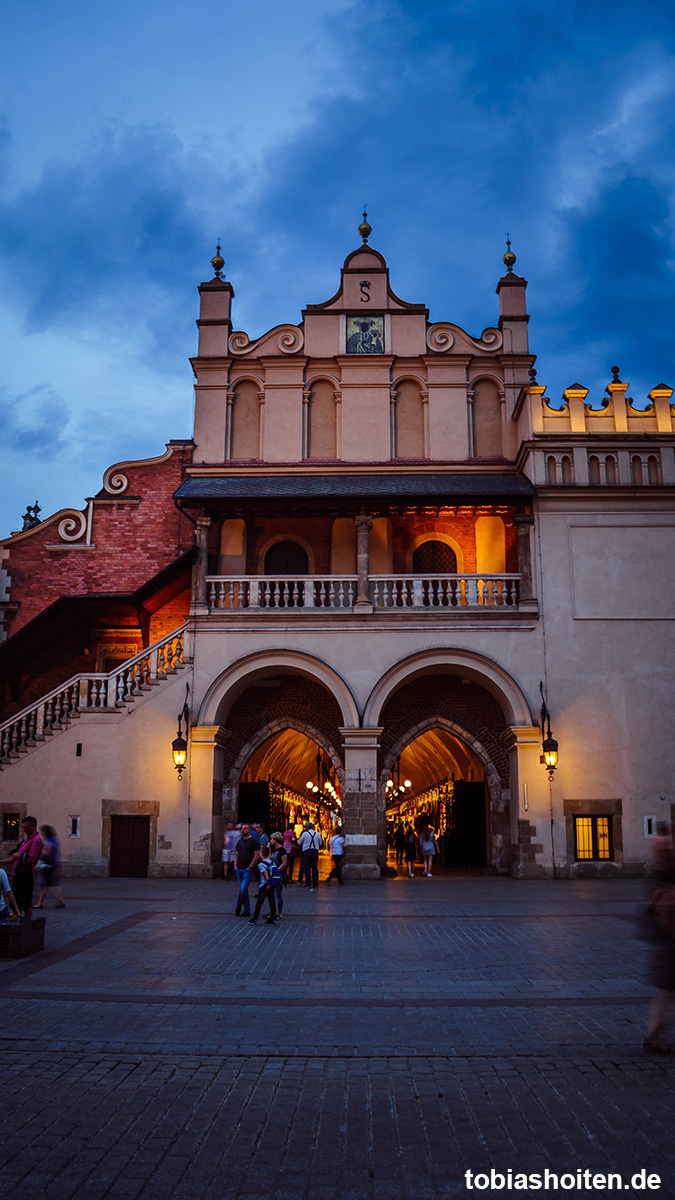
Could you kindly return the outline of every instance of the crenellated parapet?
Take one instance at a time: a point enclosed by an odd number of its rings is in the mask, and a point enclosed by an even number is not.
[[[527,472],[536,485],[655,486],[675,484],[675,390],[664,382],[651,389],[646,403],[638,404],[628,394],[629,384],[619,379],[619,367],[613,367],[611,380],[600,402],[589,401],[589,389],[578,382],[567,387],[559,404],[554,406],[546,395],[546,388],[536,382],[536,372],[530,371],[531,383],[522,390],[513,416],[519,423],[524,458],[528,460]]]

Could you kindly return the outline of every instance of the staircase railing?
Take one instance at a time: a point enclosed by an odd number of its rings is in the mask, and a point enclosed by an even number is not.
[[[84,711],[118,708],[130,702],[177,671],[189,657],[186,636],[187,622],[164,637],[107,673],[94,672],[77,674],[10,718],[0,725],[0,763],[8,764],[14,758],[64,728]]]

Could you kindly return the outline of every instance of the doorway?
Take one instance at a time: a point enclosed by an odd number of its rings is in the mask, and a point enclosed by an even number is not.
[[[149,860],[150,816],[126,815],[111,815],[110,877],[119,877],[147,878]]]

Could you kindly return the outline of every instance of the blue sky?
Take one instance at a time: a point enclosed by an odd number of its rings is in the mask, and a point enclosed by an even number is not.
[[[0,534],[16,529],[26,505],[38,499],[45,512],[81,506],[113,461],[161,453],[166,439],[191,435],[193,397],[188,357],[196,349],[197,284],[207,277],[217,235],[236,291],[234,325],[255,336],[277,322],[298,320],[302,306],[333,294],[342,260],[356,244],[362,201],[367,199],[373,244],[386,255],[397,294],[429,305],[432,319],[456,321],[475,334],[497,319],[495,288],[507,229],[529,285],[530,333],[539,375],[553,399],[578,379],[599,398],[616,361],[637,402],[661,379],[675,385],[675,155],[675,20],[671,3],[487,0],[375,0],[367,5],[345,0],[247,0],[119,0],[92,5],[81,0],[0,0],[0,414],[5,445]]]

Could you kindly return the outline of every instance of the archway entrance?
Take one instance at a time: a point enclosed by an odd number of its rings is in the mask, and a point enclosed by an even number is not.
[[[484,869],[488,862],[488,807],[484,768],[476,754],[458,737],[446,728],[436,726],[420,734],[405,746],[394,762],[384,783],[388,853],[398,865],[403,865],[402,830],[410,824],[417,834],[426,824],[434,830],[440,851],[440,860],[434,867]]]
[[[265,738],[252,753],[242,770],[237,793],[237,820],[247,822],[261,820],[268,829],[282,831],[295,826],[299,832],[305,820],[310,820],[327,835],[330,829],[341,820],[342,803],[340,774],[325,747],[295,727],[284,727]]]
[[[378,722],[383,728],[380,744],[378,843],[383,854],[385,844],[391,851],[392,821],[395,829],[401,817],[418,825],[426,814],[441,844],[443,863],[450,868],[492,869],[506,874],[511,866],[511,841],[509,799],[509,767],[504,738],[508,726],[502,706],[486,687],[454,665],[443,670],[428,671],[402,683],[382,706]]]

